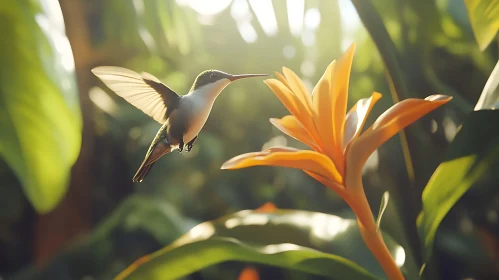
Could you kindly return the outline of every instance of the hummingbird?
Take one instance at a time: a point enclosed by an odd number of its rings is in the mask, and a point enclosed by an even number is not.
[[[112,66],[99,66],[91,70],[105,85],[118,95],[137,108],[141,110],[162,125],[151,143],[143,161],[133,177],[133,182],[142,182],[157,160],[164,155],[176,149],[181,152],[185,149],[189,153],[208,118],[215,100],[224,88],[230,83],[239,79],[269,75],[265,74],[247,74],[233,75],[217,70],[207,70],[200,73],[196,78],[188,93],[182,97],[151,74],[145,72],[139,73],[125,68]]]

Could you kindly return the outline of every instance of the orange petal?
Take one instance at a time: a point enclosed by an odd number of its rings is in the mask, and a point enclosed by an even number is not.
[[[317,131],[313,122],[311,114],[307,105],[302,103],[290,90],[288,87],[281,82],[275,79],[268,79],[264,81],[271,89],[276,95],[288,110],[292,114],[296,117],[309,133],[313,138],[314,142],[320,143],[320,139]]]
[[[333,128],[335,136],[335,148],[337,149],[336,153],[343,153],[343,145],[344,123],[346,112],[348,97],[349,81],[355,46],[354,42],[347,50],[341,58],[339,58],[332,74],[331,87],[332,96],[333,116],[331,116],[333,120]]]
[[[344,139],[343,143],[344,145],[343,149],[345,149],[352,139],[358,136],[362,129],[364,125],[371,110],[376,103],[382,96],[380,93],[374,92],[371,97],[367,98],[360,99],[350,110],[346,116],[345,122],[344,133]]]
[[[275,74],[279,79],[286,87],[290,88],[289,84],[284,76],[278,72],[274,72]]]
[[[331,189],[337,193],[341,197],[346,201],[347,196],[346,195],[344,186],[334,181],[330,180],[315,173],[307,171],[303,171],[313,178],[325,186]]]
[[[284,133],[293,138],[307,145],[311,148],[317,151],[321,151],[320,147],[313,141],[313,139],[301,123],[295,117],[291,115],[287,115],[280,119],[272,118],[271,117],[270,121],[274,126]]]
[[[328,66],[326,70],[321,78],[314,88],[312,94],[313,107],[313,111],[317,117],[324,116],[332,116],[331,99],[331,93],[330,88],[331,78],[336,62],[334,59]]]
[[[307,106],[307,108],[311,116],[311,96],[301,79],[291,70],[285,67],[283,67],[283,72],[285,77],[292,92],[299,98],[301,102]]]
[[[438,107],[450,101],[453,98],[446,95],[432,95],[422,99],[418,99],[412,98],[404,100],[394,105],[377,118],[372,127],[375,130],[382,126],[389,125],[390,122],[400,122],[401,116],[407,116],[411,112],[413,112],[409,115],[420,113],[414,120],[409,123],[409,124],[418,119]]]
[[[283,104],[289,112],[298,118],[306,118],[306,111],[301,103],[298,99],[289,89],[286,85],[279,81],[275,79],[268,79],[263,82],[269,86],[269,87]]]
[[[327,156],[313,151],[299,150],[287,147],[275,147],[265,151],[249,153],[237,156],[224,163],[220,169],[237,169],[255,166],[277,166],[300,169],[312,172],[336,182],[342,183],[342,179],[331,160]]]
[[[433,95],[423,99],[406,99],[394,105],[380,116],[373,125],[357,138],[353,140],[347,148],[347,162],[348,176],[361,176],[362,168],[370,155],[382,144],[401,130],[425,115],[446,103],[453,98],[445,95]]]
[[[327,68],[325,72],[313,90],[313,105],[314,121],[322,143],[328,143],[322,147],[325,153],[332,159],[336,166],[343,166],[343,156],[336,153],[335,147],[337,144],[335,141],[336,138],[334,134],[333,125],[333,116],[332,99],[330,87],[332,74],[334,70],[336,62],[334,60]],[[343,173],[342,167],[339,172]]]

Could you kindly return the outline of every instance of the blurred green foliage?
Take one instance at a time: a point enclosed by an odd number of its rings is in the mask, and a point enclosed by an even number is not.
[[[484,48],[473,17],[494,22],[499,16],[482,18],[469,8],[470,3],[498,3],[494,1],[431,0],[409,1],[396,0],[378,1],[304,1],[305,18],[314,18],[313,8],[320,12],[320,23],[312,35],[304,19],[302,33],[290,32],[288,1],[272,1],[277,32],[262,28],[254,1],[234,0],[221,12],[212,16],[198,14],[189,4],[203,1],[143,0],[60,0],[69,37],[74,54],[80,99],[88,101],[78,103],[73,71],[64,61],[69,62],[62,23],[47,1],[3,1],[0,5],[0,20],[5,27],[0,45],[0,129],[0,154],[3,160],[0,164],[0,276],[15,279],[110,279],[138,258],[170,244],[196,224],[244,209],[253,209],[270,200],[280,208],[324,212],[347,219],[355,218],[340,198],[300,171],[276,168],[260,167],[235,171],[220,171],[221,164],[230,157],[276,143],[298,146],[296,141],[282,136],[267,120],[272,117],[280,117],[288,113],[270,90],[261,82],[243,81],[229,85],[217,100],[207,123],[191,153],[173,153],[161,159],[143,183],[132,186],[131,178],[160,125],[116,96],[89,74],[92,66],[114,65],[154,74],[180,94],[185,94],[198,73],[209,68],[232,73],[274,72],[285,66],[295,71],[310,85],[315,84],[328,64],[353,40],[357,43],[350,85],[350,105],[376,90],[385,95],[374,109],[369,122],[398,100],[440,93],[454,96],[453,101],[405,130],[406,138],[394,137],[378,150],[364,174],[364,183],[371,206],[377,207],[385,190],[390,192],[390,200],[380,227],[405,249],[408,259],[414,259],[416,267],[422,266],[426,248],[419,242],[416,218],[423,206],[422,192],[436,168],[445,158],[449,144],[472,111],[497,60],[497,47],[491,38]],[[426,279],[496,278],[499,274],[491,248],[499,241],[497,175],[491,170],[481,176],[442,219],[435,235],[431,265],[425,271]],[[37,216],[34,210],[46,212],[53,208],[65,192],[70,169],[79,152],[81,123],[79,105],[89,132],[81,155],[90,158],[89,163],[73,173],[73,181],[91,177],[94,183],[84,190],[92,200],[86,211],[92,218],[96,229],[63,248],[41,268],[33,266]],[[233,279],[243,267],[241,263],[228,262],[207,267],[185,279]],[[324,279],[309,274],[257,264],[262,279]],[[250,24],[257,39],[245,41],[240,30]],[[367,267],[378,265],[370,256],[361,263]],[[488,121],[491,126],[498,121],[495,113]],[[328,251],[328,246],[315,246],[319,250]],[[81,21],[68,10],[82,15]]]
[[[81,142],[81,118],[77,91],[74,78],[74,65],[71,49],[65,33],[62,14],[44,8],[39,1],[16,1],[0,5],[0,25],[5,26],[0,47],[0,63],[5,66],[0,75],[0,126],[3,131],[0,135],[0,155],[7,163],[21,183],[27,197],[38,212],[45,213],[53,209],[60,201],[66,192],[71,168],[78,156]]]
[[[477,43],[478,43],[481,50],[484,50],[494,39],[499,29],[499,1],[495,0],[465,0],[466,5],[469,15],[471,24],[473,28]]]
[[[494,122],[490,122],[489,120],[499,119],[499,111],[493,110],[480,110],[482,111],[473,112],[463,124],[463,126],[456,136],[449,149],[448,154],[445,158],[443,163],[438,167],[428,183],[423,193],[423,209],[418,220],[418,225],[420,230],[421,238],[425,248],[425,261],[429,260],[433,247],[433,243],[437,229],[441,222],[454,205],[463,195],[467,190],[473,186],[476,181],[482,179],[484,175],[498,169],[499,151],[499,133]]]
[[[110,279],[123,269],[138,256],[145,254],[160,244],[167,244],[196,224],[189,219],[184,217],[179,213],[167,202],[147,196],[133,195],[121,203],[105,221],[97,225],[95,231],[87,237],[78,240],[52,261],[50,266],[41,271],[34,268],[28,269],[16,275],[11,279],[81,279],[89,275],[97,279]],[[139,246],[134,245],[138,237],[141,241]]]

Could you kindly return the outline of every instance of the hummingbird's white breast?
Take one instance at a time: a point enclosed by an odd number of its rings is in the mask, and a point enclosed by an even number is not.
[[[215,100],[220,93],[231,81],[227,79],[223,79],[201,87],[184,96],[182,101],[179,105],[179,110],[186,110],[188,119],[187,126],[184,136],[184,143],[187,143],[197,136],[205,124],[208,118]]]

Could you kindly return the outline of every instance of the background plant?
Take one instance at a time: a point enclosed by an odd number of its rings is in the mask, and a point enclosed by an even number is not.
[[[191,8],[197,1],[80,0],[34,1],[4,1],[0,6],[4,40],[0,42],[2,66],[0,92],[0,152],[2,160],[0,164],[0,276],[10,279],[81,279],[84,275],[104,280],[113,277],[139,257],[168,245],[197,224],[245,209],[255,209],[269,200],[280,208],[321,212],[346,219],[354,216],[336,195],[298,171],[262,168],[226,173],[218,169],[225,160],[242,152],[259,150],[270,142],[283,143],[282,133],[265,124],[271,116],[287,114],[263,83],[247,82],[232,85],[220,97],[191,157],[176,154],[158,163],[156,168],[166,172],[152,172],[148,181],[138,186],[132,184],[130,178],[157,129],[157,124],[128,104],[104,90],[89,70],[96,65],[118,65],[155,74],[180,93],[186,92],[197,72],[210,68],[234,72],[271,72],[283,65],[300,70],[302,78],[312,84],[320,78],[321,70],[353,40],[358,44],[353,67],[349,106],[374,90],[386,94],[370,115],[377,116],[398,100],[440,93],[454,96],[453,102],[412,126],[380,148],[364,172],[364,184],[375,214],[384,191],[390,191],[390,201],[383,218],[382,229],[414,259],[415,267],[427,262],[424,276],[430,279],[497,278],[497,218],[498,204],[496,156],[497,138],[494,125],[497,115],[494,111],[473,112],[481,95],[489,101],[478,107],[485,110],[497,101],[497,74],[491,75],[497,62],[497,1],[398,1],[272,1],[272,9],[254,3],[267,1],[227,0],[227,8],[213,16],[199,13]],[[249,260],[227,262],[191,272],[187,278],[215,279],[236,277]],[[356,261],[374,275],[381,275],[374,259],[359,259],[364,255],[333,252],[335,241],[313,243],[299,234],[295,240],[296,244],[338,254]],[[256,265],[262,278],[310,278],[310,272]],[[71,45],[74,70],[69,62],[65,32]],[[301,13],[292,21],[304,23],[290,28],[288,15]],[[462,171],[463,179],[453,176],[457,169]],[[321,20],[312,32],[318,13]],[[59,4],[64,21],[57,14]],[[440,205],[448,205],[447,209],[434,209]],[[294,141],[286,140],[289,145],[298,146]]]

